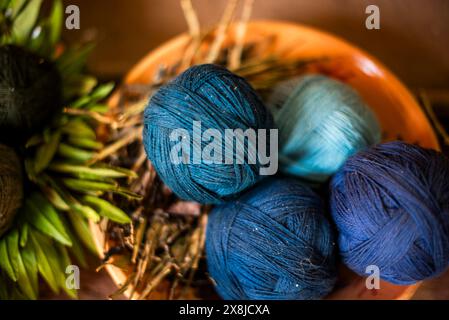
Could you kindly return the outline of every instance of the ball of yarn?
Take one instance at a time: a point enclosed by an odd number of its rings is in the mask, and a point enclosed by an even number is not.
[[[14,150],[4,145],[0,144],[0,220],[0,236],[5,233],[11,224],[17,210],[21,205],[23,193],[21,162]]]
[[[60,75],[55,65],[32,53],[28,52],[21,48],[9,45],[0,47],[0,140],[8,142],[26,138],[47,123],[56,110],[61,106],[61,95],[62,89]]]
[[[225,299],[271,299],[275,300],[290,299],[318,299],[328,294],[332,289],[336,280],[336,272],[334,254],[334,239],[332,230],[323,213],[323,206],[321,200],[309,187],[292,180],[267,179],[235,201],[214,208],[209,217],[206,239],[206,249],[208,269],[211,276],[215,281],[218,293]]]
[[[342,82],[320,75],[309,75],[280,83],[273,90],[266,104],[273,113],[275,122],[279,130],[279,164],[282,172],[314,182],[324,182],[342,166],[347,157],[366,147],[379,142],[381,135],[380,128],[375,116],[356,91]]]
[[[367,266],[374,265],[380,269],[380,278],[396,284],[409,284],[438,275],[448,267],[449,263],[449,159],[439,152],[400,142],[392,142],[378,145],[352,156],[332,179],[331,198],[331,211],[339,232],[339,246],[343,260],[347,266],[361,275],[367,275],[366,270]]]
[[[192,67],[180,75],[167,85],[162,87],[151,99],[144,113],[144,124],[143,141],[147,155],[160,177],[169,188],[180,197],[187,200],[194,200],[201,203],[219,203],[230,198],[256,183],[261,177],[259,173],[260,165],[259,161],[251,164],[249,161],[237,162],[237,154],[231,155],[232,164],[206,161],[201,157],[201,151],[210,142],[207,138],[200,141],[195,140],[194,121],[201,122],[200,134],[203,135],[207,129],[216,129],[225,138],[225,129],[268,129],[273,127],[272,116],[267,110],[254,90],[244,79],[217,65],[206,64]],[[174,130],[185,129],[187,142],[191,150],[186,162],[174,163],[171,157],[171,153],[179,142],[171,140],[170,136]],[[248,150],[253,150],[257,147],[251,141],[248,146],[241,155],[245,160],[248,156]],[[221,141],[223,150],[230,141]],[[200,157],[199,161],[195,162],[195,154]],[[236,151],[231,143],[230,148]]]

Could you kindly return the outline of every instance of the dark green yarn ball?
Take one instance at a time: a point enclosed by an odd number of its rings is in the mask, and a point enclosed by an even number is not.
[[[20,47],[8,45],[0,47],[0,140],[3,142],[8,141],[16,141],[19,139],[26,139],[31,134],[42,128],[61,107],[62,93],[62,84],[61,77],[55,65],[41,57],[26,51]]]
[[[22,205],[23,191],[23,185],[21,161],[13,149],[4,145],[0,144],[0,236],[6,232],[10,226],[18,209]]]

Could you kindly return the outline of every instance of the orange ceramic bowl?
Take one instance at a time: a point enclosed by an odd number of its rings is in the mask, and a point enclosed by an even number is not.
[[[271,49],[279,56],[285,58],[309,58],[326,57],[330,58],[328,68],[337,71],[337,76],[357,90],[376,114],[382,126],[384,141],[400,139],[429,148],[439,149],[437,138],[427,118],[411,94],[401,82],[382,64],[365,52],[343,40],[332,35],[312,28],[296,24],[273,21],[256,21],[249,23],[245,42],[255,42],[275,36],[275,41]],[[400,286],[381,281],[380,289],[367,290],[365,283],[365,279],[356,275],[342,266],[340,272],[339,283],[334,291],[328,298],[333,299],[410,299],[418,288],[419,284],[408,286]],[[185,34],[175,38],[149,53],[129,72],[125,79],[125,83],[150,83],[161,65],[168,66],[173,65],[181,59],[189,40],[189,36]],[[116,284],[120,285],[125,282],[126,276],[121,270],[113,266],[109,265],[107,269]],[[104,249],[104,235],[97,225],[92,225],[100,256]],[[110,102],[112,108],[117,100],[113,97]]]

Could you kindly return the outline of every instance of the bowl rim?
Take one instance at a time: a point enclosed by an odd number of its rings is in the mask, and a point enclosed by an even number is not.
[[[402,91],[399,94],[403,95],[415,109],[426,122],[429,126],[429,135],[434,148],[440,151],[440,146],[435,132],[428,118],[411,93],[395,74],[394,74],[381,62],[369,53],[339,36],[308,25],[286,21],[265,19],[256,19],[247,23],[252,27],[261,27],[272,30],[286,28],[295,29],[299,32],[310,32],[315,33],[341,43],[345,47],[361,56],[370,60],[384,73],[386,80],[391,82]],[[154,67],[156,62],[166,55],[172,54],[184,45],[189,41],[189,34],[185,32],[172,38],[151,50],[146,54],[128,71],[123,80],[123,83],[135,83],[149,68]],[[90,221],[90,227],[99,256],[102,260],[104,256],[103,248],[105,239],[104,234],[99,224]],[[118,286],[122,285],[127,281],[126,273],[121,269],[108,263],[105,267],[113,281]],[[421,282],[412,285],[404,286],[404,291],[393,300],[410,300],[421,284]],[[108,101],[108,107],[113,108],[117,103],[119,98],[117,90]],[[130,288],[124,292],[125,296],[129,297],[131,290]]]

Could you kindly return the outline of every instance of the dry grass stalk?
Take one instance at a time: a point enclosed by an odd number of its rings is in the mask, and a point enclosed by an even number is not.
[[[226,37],[227,31],[232,20],[232,18],[238,2],[238,0],[229,0],[226,7],[220,22],[217,28],[216,35],[214,40],[210,47],[210,50],[204,62],[207,63],[214,63],[218,57],[223,44]]]
[[[248,22],[251,16],[254,0],[244,0],[244,4],[241,18],[236,27],[235,44],[230,52],[229,59],[228,67],[230,70],[234,70],[240,67],[242,51],[243,51],[244,43],[245,36]]]
[[[192,64],[194,56],[197,51],[199,47],[201,42],[200,25],[196,12],[193,7],[191,0],[181,0],[181,6],[183,10],[185,18],[187,22],[190,36],[191,36],[191,41],[186,51],[181,64],[181,69],[183,70],[187,68]]]

